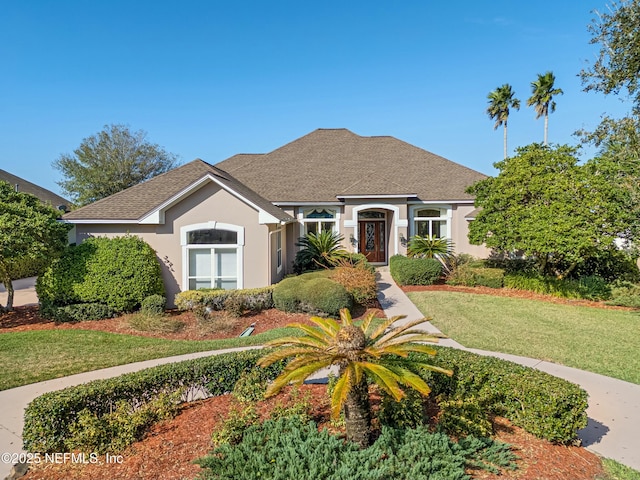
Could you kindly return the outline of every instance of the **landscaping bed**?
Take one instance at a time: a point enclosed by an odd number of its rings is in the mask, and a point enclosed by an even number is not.
[[[179,415],[172,420],[156,425],[145,439],[132,445],[122,453],[123,464],[111,464],[81,465],[75,464],[57,465],[49,464],[35,468],[26,475],[25,480],[92,479],[192,479],[202,470],[192,462],[211,451],[211,433],[227,414],[232,404],[231,394],[185,405]],[[582,448],[555,445],[535,437],[512,425],[505,419],[497,418],[494,422],[498,440],[512,445],[518,458],[518,470],[507,472],[501,476],[482,471],[468,471],[475,479],[496,480],[503,478],[523,480],[596,480],[603,472],[599,457]],[[311,414],[321,428],[329,425],[329,406],[325,385],[307,385],[300,388],[303,394],[310,393],[313,410]],[[293,401],[285,394],[259,403],[258,411],[264,419],[276,405]]]
[[[168,318],[185,323],[183,328],[175,332],[164,332],[142,331],[133,329],[128,322],[130,315],[108,319],[77,322],[56,323],[51,320],[40,317],[36,305],[26,307],[16,307],[15,311],[0,315],[0,333],[35,330],[67,329],[86,330],[95,330],[113,333],[135,335],[176,340],[212,340],[238,337],[249,325],[255,324],[254,335],[276,328],[285,327],[288,323],[299,322],[308,323],[309,315],[283,312],[276,309],[265,310],[258,313],[250,313],[238,318],[226,316],[224,312],[216,312],[230,328],[218,331],[203,327],[192,312],[170,312]],[[384,313],[379,309],[375,309],[377,316],[384,317]],[[356,313],[356,317],[367,313],[363,310]]]
[[[566,298],[545,294],[541,294],[525,290],[521,290],[505,288],[493,288],[481,286],[470,287],[441,284],[435,284],[433,285],[426,285],[404,286],[401,287],[404,292],[437,291],[445,291],[488,295],[536,300],[559,304],[600,308],[607,309],[628,311],[637,309],[626,307],[608,305],[601,301],[594,301],[582,299]]]

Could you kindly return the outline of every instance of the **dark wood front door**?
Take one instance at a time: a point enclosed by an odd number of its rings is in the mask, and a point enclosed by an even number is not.
[[[359,252],[364,254],[369,262],[382,263],[386,262],[386,245],[385,224],[385,220],[361,220],[359,223]]]

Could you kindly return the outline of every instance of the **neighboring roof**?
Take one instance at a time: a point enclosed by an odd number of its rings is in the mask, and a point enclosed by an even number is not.
[[[474,220],[482,209],[483,208],[480,207],[476,208],[471,212],[469,214],[465,215],[465,219],[470,220]]]
[[[5,181],[15,188],[19,191],[28,193],[33,195],[40,199],[43,203],[48,204],[55,208],[57,208],[61,206],[70,207],[71,203],[70,201],[58,195],[53,192],[12,174],[4,170],[0,169],[0,181]]]
[[[136,221],[140,222],[162,209],[169,207],[172,201],[178,201],[182,196],[188,194],[208,179],[217,183],[227,190],[233,193],[254,205],[279,221],[287,222],[295,219],[238,181],[231,175],[199,159],[191,162],[139,184],[64,215],[63,219],[73,222],[78,221]]]
[[[415,195],[421,201],[472,200],[473,196],[464,191],[468,186],[488,176],[390,136],[370,137],[359,136],[346,129],[319,129],[267,154],[237,155],[218,163],[217,167],[229,173],[263,197],[276,204],[294,202],[335,202],[337,197],[372,195]]]

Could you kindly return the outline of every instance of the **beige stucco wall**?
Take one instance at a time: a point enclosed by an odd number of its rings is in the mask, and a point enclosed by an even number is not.
[[[180,243],[180,227],[213,221],[241,226],[245,228],[245,244],[243,250],[243,288],[251,288],[265,286],[271,283],[273,276],[269,269],[270,259],[269,226],[259,224],[258,211],[212,182],[211,181],[166,211],[164,224],[158,225],[123,224],[76,224],[76,242],[80,242],[89,236],[106,236],[111,237],[128,233],[140,237],[152,246],[156,251],[162,267],[168,301],[172,300],[177,292],[187,288],[183,283],[184,270],[187,266],[183,264],[183,249]]]
[[[478,258],[487,258],[490,254],[491,250],[483,245],[471,245],[468,238],[468,230],[470,221],[464,217],[475,210],[474,205],[465,204],[453,205],[453,213],[451,221],[451,226],[452,240],[454,244],[454,251],[457,253],[466,253]]]

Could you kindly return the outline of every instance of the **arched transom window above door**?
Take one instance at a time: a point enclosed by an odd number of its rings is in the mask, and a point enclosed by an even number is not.
[[[242,275],[244,235],[244,227],[216,222],[209,222],[204,224],[189,225],[181,228],[181,240],[183,252],[183,289],[195,290],[205,288],[214,288],[231,289],[242,288]]]

